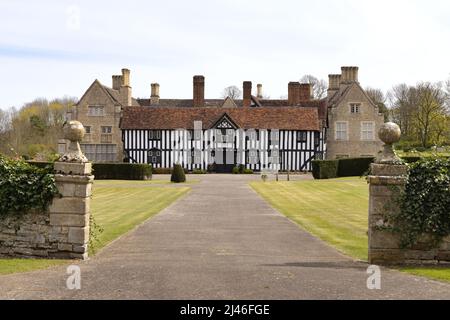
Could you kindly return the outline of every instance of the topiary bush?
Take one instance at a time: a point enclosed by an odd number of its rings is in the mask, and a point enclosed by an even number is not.
[[[416,244],[419,238],[423,235],[432,236],[433,244],[436,245],[445,237],[450,235],[450,159],[435,158],[433,159],[424,159],[416,162],[410,165],[406,184],[404,190],[399,194],[397,202],[399,207],[399,212],[392,212],[388,211],[387,218],[388,224],[392,230],[400,235],[400,243],[402,247],[411,247]]]
[[[374,162],[375,158],[371,157],[363,157],[359,158],[343,158],[338,160],[338,168],[337,177],[341,177],[362,176],[369,171],[370,164]]]
[[[338,165],[339,161],[337,160],[313,160],[312,163],[312,173],[314,178],[317,179],[328,179],[335,178],[337,177],[338,169]]]
[[[171,182],[179,183],[187,181],[186,180],[185,172],[180,164],[175,164],[171,175]]]
[[[0,216],[11,213],[24,213],[31,209],[41,209],[45,211],[54,196],[58,193],[53,173],[53,168],[49,166],[41,168],[33,166],[22,160],[11,159],[0,155]]]

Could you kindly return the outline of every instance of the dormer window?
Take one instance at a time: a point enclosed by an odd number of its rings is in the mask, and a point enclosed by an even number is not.
[[[360,103],[351,103],[350,106],[350,111],[352,114],[356,114],[360,113],[361,105]]]

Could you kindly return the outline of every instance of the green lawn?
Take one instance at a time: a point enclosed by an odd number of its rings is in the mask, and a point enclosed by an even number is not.
[[[314,235],[329,243],[348,255],[363,260],[367,260],[367,237],[368,213],[368,185],[365,179],[359,178],[339,178],[341,179],[286,182],[252,182],[251,186],[274,207]]]
[[[93,196],[91,204],[91,214],[94,216],[96,223],[105,230],[99,235],[93,251],[97,251],[113,240],[130,230],[147,219],[151,217],[169,205],[181,196],[187,193],[191,189],[185,184],[171,184],[166,181],[131,181],[99,180],[94,182]],[[71,262],[67,260],[37,259],[0,259],[0,274],[6,274],[20,272],[25,272]]]
[[[368,185],[365,178],[351,177],[335,179],[288,182],[251,182],[250,185],[275,208],[309,232],[335,247],[345,254],[357,259],[367,261],[368,241],[367,235],[368,217]],[[400,270],[413,274],[446,281],[450,281],[450,268],[446,267],[410,267],[400,268]]]

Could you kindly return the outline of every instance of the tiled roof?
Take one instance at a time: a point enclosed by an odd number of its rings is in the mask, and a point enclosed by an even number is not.
[[[102,85],[103,87],[107,92],[113,99],[116,103],[121,104],[120,102],[120,98],[119,91],[111,88],[104,85]],[[135,98],[132,98],[132,105],[135,106],[139,106],[139,104]]]
[[[150,100],[151,99],[144,99],[138,98],[137,101],[138,102],[140,106],[165,107],[169,108],[170,107],[182,108],[183,107],[193,107],[193,100],[191,99],[159,99],[159,104],[157,105],[151,105]],[[221,107],[224,102],[224,99],[205,99],[205,107]],[[234,100],[237,105],[239,105],[239,100]]]
[[[124,107],[120,128],[124,129],[176,129],[180,128],[193,129],[194,121],[202,121],[204,128],[209,128],[221,118],[226,113],[241,129],[260,129],[309,130],[317,131],[320,130],[319,116],[317,107],[283,107],[213,108],[159,107]]]

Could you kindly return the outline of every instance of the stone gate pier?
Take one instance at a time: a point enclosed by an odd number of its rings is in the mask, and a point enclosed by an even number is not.
[[[385,143],[383,152],[371,166],[371,173],[369,177],[369,201],[368,234],[368,261],[372,264],[412,264],[433,263],[450,260],[450,238],[445,239],[439,247],[432,247],[429,238],[425,236],[420,239],[418,243],[411,248],[401,248],[399,244],[399,236],[388,230],[381,228],[389,225],[385,218],[386,213],[394,214],[400,210],[396,200],[403,189],[407,180],[407,166],[403,164],[393,151],[392,144],[399,141],[401,133],[399,127],[394,123],[386,123],[380,128],[379,135],[380,139]]]

